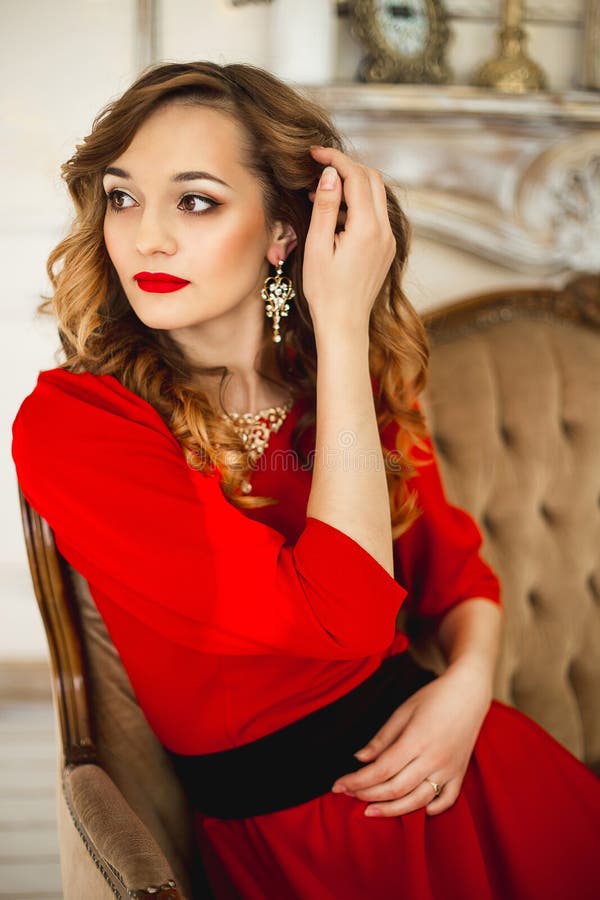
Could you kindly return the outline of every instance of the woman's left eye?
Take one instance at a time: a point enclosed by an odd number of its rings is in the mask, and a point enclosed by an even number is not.
[[[216,201],[197,194],[187,194],[182,197],[177,207],[181,209],[185,212],[193,214],[200,214],[206,211],[207,208],[215,207],[219,205]]]

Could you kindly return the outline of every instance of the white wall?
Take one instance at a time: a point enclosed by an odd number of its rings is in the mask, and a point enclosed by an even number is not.
[[[18,0],[3,0],[0,6],[0,154],[0,264],[2,273],[0,316],[0,351],[2,390],[0,396],[0,616],[0,658],[46,655],[44,633],[33,597],[21,531],[14,472],[10,456],[10,426],[22,398],[32,390],[39,370],[53,366],[58,342],[53,322],[36,320],[35,311],[41,293],[49,290],[44,268],[47,255],[66,230],[71,209],[60,179],[60,166],[91,127],[92,118],[102,105],[126,87],[134,75],[133,53],[136,3],[132,0]]]
[[[45,257],[66,230],[71,212],[59,175],[60,166],[89,128],[100,107],[128,85],[136,73],[136,1],[129,0],[0,0],[0,261],[3,273],[0,310],[0,351],[2,387],[0,398],[0,587],[0,658],[45,656],[46,642],[31,589],[20,526],[14,473],[10,457],[10,425],[22,398],[33,388],[38,370],[53,366],[57,340],[52,322],[36,320],[35,311],[41,293],[47,290]],[[162,59],[179,60],[207,58],[221,62],[244,61],[269,67],[274,57],[269,5],[259,4],[233,9],[226,0],[164,0],[159,6],[159,54]],[[430,307],[461,294],[506,283],[524,283],[524,277],[428,241],[416,241],[408,279],[417,308]],[[582,34],[572,23],[531,24],[531,52],[548,71],[552,88],[561,89],[574,85]],[[457,20],[449,59],[458,77],[464,79],[495,47],[495,24],[492,20]],[[349,33],[347,21],[339,29],[333,78],[352,79],[362,50]],[[316,0],[307,0],[288,15],[302,16]]]

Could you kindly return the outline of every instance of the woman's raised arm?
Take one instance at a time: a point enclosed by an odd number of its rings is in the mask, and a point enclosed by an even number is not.
[[[369,368],[369,316],[395,255],[395,241],[388,217],[384,181],[379,173],[357,163],[338,150],[327,148],[313,148],[314,158],[327,165],[315,195],[313,213],[305,247],[303,285],[313,320],[317,351],[317,409],[315,459],[312,484],[307,510],[308,514],[338,528],[354,539],[392,575],[393,561],[390,504]],[[342,192],[348,208],[344,231],[335,232]]]

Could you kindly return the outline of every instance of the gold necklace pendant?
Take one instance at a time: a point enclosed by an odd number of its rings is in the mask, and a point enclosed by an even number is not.
[[[249,460],[252,466],[267,449],[271,433],[277,433],[283,424],[294,401],[291,397],[284,405],[280,406],[265,408],[256,413],[239,413],[221,414],[221,418],[230,421],[233,427],[240,437],[248,453]],[[252,484],[245,478],[240,486],[243,493],[248,495],[252,490]]]

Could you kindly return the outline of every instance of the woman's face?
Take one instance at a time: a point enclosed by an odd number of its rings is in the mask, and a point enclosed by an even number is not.
[[[108,168],[102,181],[108,198],[104,224],[105,244],[127,298],[138,317],[148,327],[173,331],[201,326],[235,310],[239,305],[260,304],[260,291],[268,270],[267,258],[275,264],[285,245],[276,240],[282,233],[280,222],[270,231],[266,225],[259,182],[242,161],[242,133],[236,120],[215,109],[174,103],[153,113],[138,130],[131,144]],[[171,276],[181,281],[173,281],[163,276]]]

